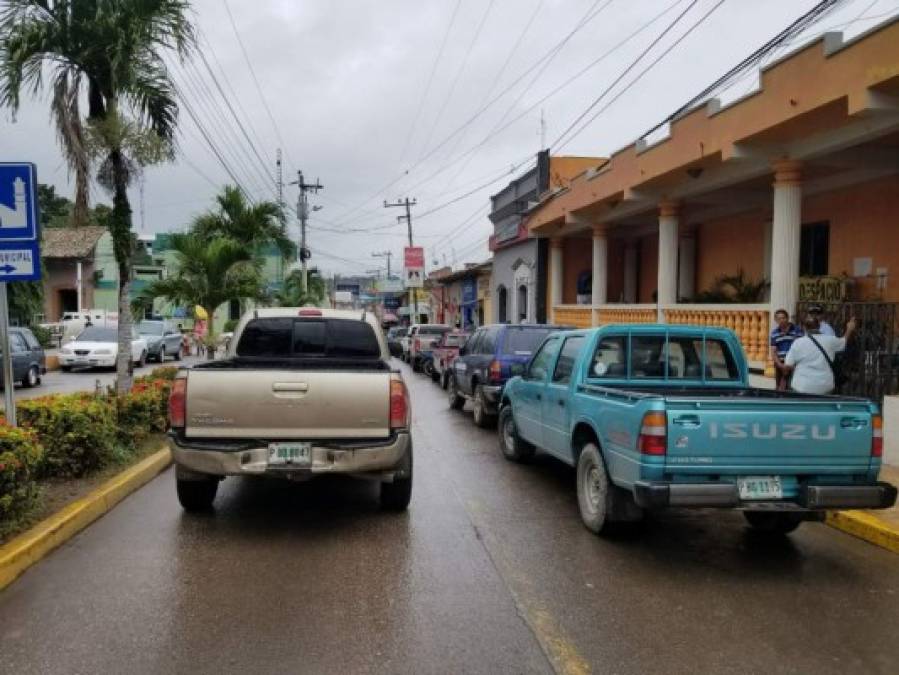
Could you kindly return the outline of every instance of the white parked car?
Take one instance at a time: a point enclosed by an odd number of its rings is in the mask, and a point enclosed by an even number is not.
[[[91,326],[85,329],[72,341],[65,344],[59,352],[59,359],[61,370],[68,371],[74,368],[115,367],[118,348],[117,328]],[[142,366],[146,363],[148,351],[147,340],[139,336],[135,329],[132,334],[132,359],[136,365]]]

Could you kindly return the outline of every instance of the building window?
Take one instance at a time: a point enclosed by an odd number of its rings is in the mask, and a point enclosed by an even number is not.
[[[499,286],[497,292],[497,301],[498,323],[508,323],[508,293],[505,286]]]
[[[829,222],[823,222],[803,225],[801,231],[800,254],[800,276],[823,276],[828,274],[829,248]]]
[[[517,290],[518,322],[522,323],[528,321],[528,290],[526,284],[520,284]]]

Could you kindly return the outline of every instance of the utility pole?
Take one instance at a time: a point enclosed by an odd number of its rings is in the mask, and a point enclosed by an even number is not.
[[[305,183],[302,171],[297,171],[298,177],[297,181],[291,183],[291,185],[298,185],[300,192],[298,198],[297,209],[297,213],[301,226],[301,230],[300,249],[299,253],[302,271],[302,286],[304,295],[308,290],[308,273],[307,262],[310,257],[309,251],[306,245],[306,228],[309,212],[307,192],[317,193],[323,187],[317,178],[315,184]],[[312,210],[318,210],[322,207],[316,206]]]
[[[408,229],[408,237],[409,247],[413,247],[413,237],[411,211],[411,207],[417,204],[416,198],[410,199],[407,197],[402,200],[398,200],[389,204],[385,199],[384,204],[384,208],[399,207],[405,207],[405,216],[398,217],[398,219],[405,218]],[[410,287],[410,306],[414,312],[413,317],[410,321],[410,325],[418,322],[418,315],[416,289]]]
[[[381,258],[381,257],[386,258],[387,279],[391,279],[391,262],[392,252],[388,250],[387,251],[377,252],[372,253],[372,257]]]
[[[278,148],[276,154],[276,184],[279,212],[279,221],[283,229],[286,223],[285,206],[283,195],[283,182],[282,159],[282,150]],[[279,265],[278,280],[283,282],[284,260],[281,260]]]

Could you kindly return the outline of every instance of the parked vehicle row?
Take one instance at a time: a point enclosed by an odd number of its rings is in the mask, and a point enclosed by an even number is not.
[[[486,428],[498,420],[498,446],[507,460],[524,463],[540,450],[575,468],[578,507],[583,524],[597,535],[642,520],[646,512],[675,507],[741,510],[751,528],[774,534],[789,534],[807,520],[822,520],[827,510],[888,508],[896,504],[897,487],[878,480],[883,447],[882,422],[878,406],[864,399],[841,396],[810,395],[750,387],[746,357],[735,334],[727,329],[690,326],[642,325],[612,325],[590,330],[573,330],[544,325],[489,325],[464,338],[456,331],[446,331],[432,350],[434,380],[446,386],[450,409],[459,410],[471,399],[474,423]],[[465,340],[456,354],[448,342]]]

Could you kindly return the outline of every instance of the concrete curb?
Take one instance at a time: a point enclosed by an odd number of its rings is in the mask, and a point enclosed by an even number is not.
[[[826,524],[830,526],[873,544],[889,550],[895,553],[899,553],[899,531],[884,521],[864,511],[843,511],[841,512],[827,512]]]
[[[85,496],[80,498],[0,547],[0,591],[6,587],[31,566],[110,510],[123,499],[149,481],[170,465],[172,459],[170,450],[166,447],[119,474]]]

